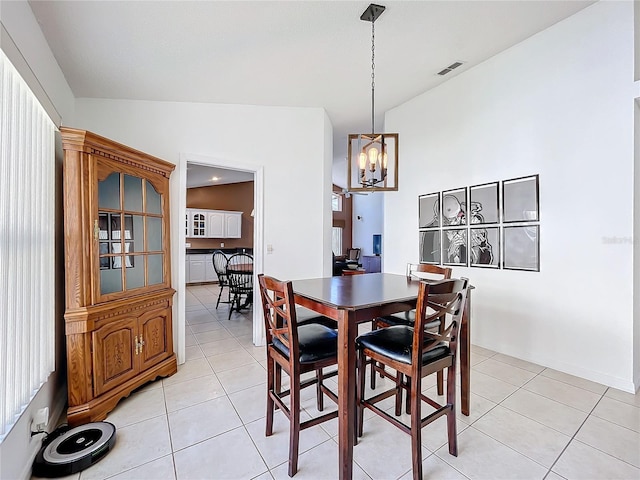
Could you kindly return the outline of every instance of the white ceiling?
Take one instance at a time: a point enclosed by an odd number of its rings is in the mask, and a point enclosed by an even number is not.
[[[359,20],[369,1],[31,1],[30,5],[75,96],[104,98],[309,107],[325,107],[334,129],[334,160],[345,160],[347,134],[371,130],[371,23]],[[375,23],[376,39],[375,82],[376,130],[382,130],[383,113],[590,5],[594,1],[562,0],[540,1],[383,1],[387,9]],[[437,72],[457,60],[465,64],[443,78]]]
[[[189,163],[187,167],[187,188],[206,186],[227,184],[243,182],[254,181],[254,176],[252,172],[211,167]]]

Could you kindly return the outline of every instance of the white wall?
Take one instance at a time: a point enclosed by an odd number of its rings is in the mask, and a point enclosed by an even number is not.
[[[358,247],[362,249],[361,255],[373,255],[373,234],[382,234],[383,228],[383,217],[384,201],[385,195],[393,195],[395,192],[372,192],[364,195],[353,194],[351,198],[353,199],[353,209],[352,216],[353,224],[352,238],[354,247]],[[384,238],[383,236],[382,243],[382,251],[384,256]]]
[[[330,199],[325,192],[331,192],[330,159],[326,154],[326,129],[330,127],[323,109],[249,106],[94,99],[78,99],[76,103],[76,125],[69,125],[89,130],[177,164],[181,152],[217,158],[246,165],[264,166],[264,242],[273,246],[273,253],[264,257],[264,271],[277,277],[291,279],[322,275],[328,257],[325,251],[326,235],[324,221],[331,216]],[[300,228],[300,218],[306,219],[304,228]],[[310,257],[309,252],[319,252]]]
[[[64,284],[62,250],[61,185],[61,152],[59,148],[56,157],[56,202],[58,206],[56,214],[56,262],[59,272],[56,276],[56,370],[41,387],[9,433],[0,444],[0,479],[17,479],[30,478],[32,462],[41,445],[42,435],[30,437],[31,420],[38,409],[45,407],[50,409],[50,430],[54,428],[59,417],[63,412],[66,400],[66,375],[64,369],[64,303],[63,288]],[[46,95],[46,108],[53,106],[57,115],[68,121],[73,121],[74,99],[70,89],[26,1],[0,1],[0,21],[10,39],[4,38],[1,47],[30,86],[35,79],[37,90],[33,92],[42,101],[40,94]],[[5,337],[1,341],[9,341]]]
[[[159,157],[178,165],[172,176],[172,195],[185,190],[175,186],[184,179],[186,162],[180,160],[182,156],[206,158],[208,163],[219,158],[219,165],[261,170],[260,184],[263,194],[255,197],[258,214],[256,223],[263,226],[261,246],[257,236],[256,249],[270,246],[271,253],[261,250],[255,252],[257,273],[266,273],[282,279],[328,276],[331,246],[331,125],[324,110],[317,108],[298,108],[96,99],[78,99],[76,103],[77,126],[83,128]],[[172,267],[174,280],[179,277],[180,269],[184,268],[182,228],[184,213],[172,207]],[[180,303],[185,297],[179,293],[174,299],[174,338],[179,362],[183,361],[184,306]],[[254,343],[260,344],[263,338],[260,311],[254,311]],[[174,282],[174,289],[184,284]],[[172,206],[179,200],[171,198]]]
[[[633,242],[634,256],[633,261],[634,281],[633,298],[634,326],[633,337],[634,351],[633,360],[634,370],[633,375],[635,387],[640,386],[640,193],[640,89],[640,82],[636,81],[636,99],[634,103],[634,131],[635,137],[634,148],[634,229]]]
[[[418,261],[417,195],[533,174],[540,174],[540,273],[454,267],[455,276],[468,276],[474,285],[472,339],[475,344],[629,391],[639,386],[633,384],[633,271],[632,266],[633,192],[633,2],[599,2],[386,114],[385,130],[399,132],[402,145],[399,193],[385,196],[384,270],[402,273],[408,261]],[[626,239],[618,243],[606,243],[605,236]]]

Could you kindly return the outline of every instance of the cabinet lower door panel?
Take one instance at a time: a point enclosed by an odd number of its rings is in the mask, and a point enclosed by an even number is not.
[[[109,324],[93,332],[94,380],[94,387],[95,395],[99,395],[135,376],[139,369],[137,363],[136,352],[137,318],[127,318]]]
[[[168,357],[172,350],[171,341],[172,332],[168,331],[168,325],[172,325],[169,317],[170,313],[170,309],[162,309],[149,312],[142,316],[139,321],[140,329],[140,336],[143,344],[140,349],[140,366],[141,370],[145,370]]]

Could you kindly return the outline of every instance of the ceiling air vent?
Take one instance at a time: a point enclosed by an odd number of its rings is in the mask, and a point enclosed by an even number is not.
[[[447,74],[456,68],[457,68],[463,64],[462,62],[456,62],[441,70],[439,73],[438,71],[438,75],[442,76]]]

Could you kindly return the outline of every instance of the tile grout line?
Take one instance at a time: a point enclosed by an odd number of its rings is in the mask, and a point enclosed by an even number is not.
[[[604,398],[606,393],[609,389],[608,386],[602,394],[600,398],[595,404],[575,432],[571,437],[569,441],[562,450],[549,468],[547,475],[552,472],[557,473],[552,470],[562,456],[574,440],[577,435],[593,413],[602,399]],[[616,457],[611,456],[615,459]]]

